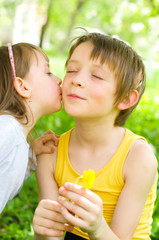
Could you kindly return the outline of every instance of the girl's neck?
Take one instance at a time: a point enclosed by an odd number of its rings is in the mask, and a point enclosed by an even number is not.
[[[33,127],[28,126],[30,127],[26,126],[28,125],[22,125],[21,123],[23,130],[24,135],[27,139],[27,137],[29,133]]]
[[[36,122],[33,118],[32,116],[30,117],[29,117],[27,125],[26,122],[26,118],[21,120],[18,120],[21,125],[23,129],[24,137],[25,135],[26,139],[29,133],[33,128]]]

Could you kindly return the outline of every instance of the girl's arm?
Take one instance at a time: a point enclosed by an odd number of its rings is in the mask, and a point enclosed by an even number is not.
[[[36,208],[33,220],[33,227],[35,234],[34,239],[39,240],[50,239],[48,240],[55,239],[62,239],[62,237],[64,233],[64,231],[68,231],[72,229],[73,228],[68,225],[63,225],[67,223],[67,222],[63,216],[61,214],[61,205],[56,201],[58,196],[59,196],[58,189],[58,188],[54,179],[54,168],[55,170],[57,152],[57,148],[56,148],[54,153],[52,154],[45,154],[39,155],[37,162],[36,176],[39,189],[39,195],[40,201],[37,208]],[[45,235],[51,237],[45,237]]]
[[[32,148],[35,153],[36,157],[37,156],[43,153],[53,153],[55,149],[55,146],[59,146],[58,145],[59,136],[55,134],[55,133],[50,130],[49,130],[47,131],[43,134],[43,135],[36,139],[32,142]],[[49,144],[45,144],[48,142],[49,140]]]
[[[124,166],[123,173],[123,177],[125,184],[120,196],[116,207],[114,213],[110,227],[108,225],[105,220],[103,216],[102,201],[96,194],[89,190],[81,187],[77,185],[69,183],[65,183],[63,187],[59,189],[60,194],[64,197],[58,197],[59,204],[63,205],[62,212],[63,216],[68,220],[70,224],[74,224],[80,228],[85,232],[87,232],[91,240],[131,240],[133,236],[140,219],[147,197],[154,182],[156,178],[157,168],[157,161],[154,155],[148,145],[141,140],[137,140],[129,153]],[[66,197],[73,201],[68,201],[65,197]],[[72,212],[73,214],[69,213]]]

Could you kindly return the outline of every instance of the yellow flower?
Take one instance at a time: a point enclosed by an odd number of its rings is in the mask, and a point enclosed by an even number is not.
[[[88,171],[84,171],[84,174],[80,176],[76,179],[75,184],[79,184],[78,183],[80,179],[84,184],[84,187],[88,189],[90,189],[92,186],[95,180],[95,172],[93,170],[89,169]],[[62,239],[63,240],[65,239],[66,232],[65,231]]]
[[[79,181],[80,180],[82,180],[83,184],[84,182],[84,187],[88,189],[90,189],[92,186],[95,180],[95,172],[93,170],[89,169],[88,171],[84,171],[84,174],[82,175],[77,178],[75,183],[77,184]]]

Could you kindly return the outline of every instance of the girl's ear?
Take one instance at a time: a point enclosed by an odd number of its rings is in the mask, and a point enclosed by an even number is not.
[[[139,96],[138,91],[136,90],[132,90],[132,91],[129,96],[123,99],[124,100],[120,102],[117,107],[119,110],[124,110],[129,108],[133,106],[138,102]]]
[[[18,93],[18,94],[24,98],[30,98],[31,94],[27,85],[25,81],[22,79],[18,77],[17,76],[14,80],[14,87]]]

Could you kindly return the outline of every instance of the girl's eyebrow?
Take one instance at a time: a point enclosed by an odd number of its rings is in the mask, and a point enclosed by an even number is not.
[[[49,62],[45,62],[44,64],[46,68],[47,66],[49,68],[50,67]]]

